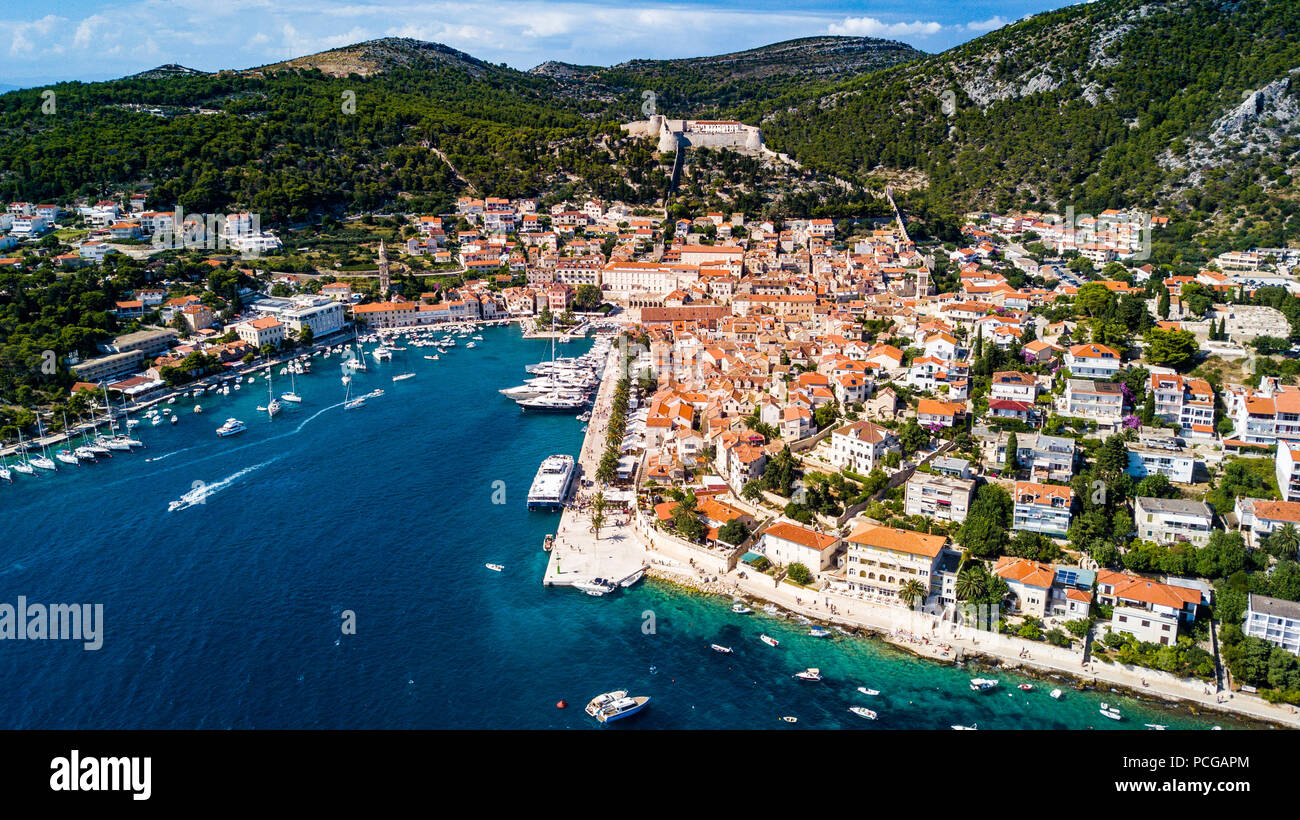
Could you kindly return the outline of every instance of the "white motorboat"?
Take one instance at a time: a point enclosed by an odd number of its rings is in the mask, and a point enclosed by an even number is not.
[[[760,635],[760,640],[766,644],[773,647],[777,647],[779,645],[779,641],[764,634]]]
[[[749,607],[742,603],[737,602],[733,604],[731,611],[736,614],[750,614],[754,611]]]
[[[865,695],[872,696],[877,696],[880,694],[879,690],[874,689],[863,686],[859,686],[861,687],[857,687],[857,691]]]
[[[409,373],[404,373],[393,376],[392,381],[396,382],[409,379],[414,378],[416,374],[412,372],[407,372]]]
[[[793,675],[793,677],[806,681],[813,682],[819,682],[823,679],[819,669],[810,667]]]
[[[599,696],[587,705],[587,713],[601,723],[606,724],[638,713],[647,705],[650,699],[648,696],[622,697],[606,703],[602,706],[594,707],[596,700],[605,696]]]
[[[484,566],[492,571],[499,572],[503,571],[504,567],[503,565],[494,563],[488,563]]]
[[[388,348],[380,346],[373,350],[371,355],[378,361],[388,361],[392,359],[392,353]]]
[[[977,730],[978,727],[976,723],[969,726],[966,726],[958,724],[954,724],[950,726],[954,730],[959,730],[972,731]]]
[[[1167,730],[1169,726],[1158,724],[1147,723],[1143,725],[1149,730],[1162,731]]]
[[[1063,693],[1061,689],[1057,688],[1052,690],[1048,695],[1052,698],[1058,700],[1062,697]]]
[[[874,711],[861,706],[853,706],[848,709],[851,713],[868,720],[877,720],[877,713]]]
[[[733,654],[734,650],[730,647],[724,646],[717,644],[711,644],[711,649],[716,652],[723,654]]]
[[[243,432],[247,429],[243,422],[235,418],[229,418],[216,430],[216,434],[220,437],[229,437]]]
[[[995,688],[999,682],[997,679],[990,679],[976,678],[970,680],[970,687],[972,691],[985,691]]]
[[[1100,706],[1099,713],[1103,716],[1116,721],[1121,721],[1123,718],[1121,714],[1117,708],[1113,707],[1106,703],[1102,703]]]

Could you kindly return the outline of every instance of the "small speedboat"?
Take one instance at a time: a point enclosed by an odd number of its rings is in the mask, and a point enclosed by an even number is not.
[[[865,719],[872,720],[877,720],[877,713],[874,711],[861,706],[854,706],[849,707],[848,711]]]
[[[880,694],[879,690],[869,688],[864,686],[857,687],[857,691],[865,695],[872,696],[876,696]]]
[[[1112,720],[1119,721],[1124,719],[1118,709],[1110,706],[1106,703],[1102,703],[1099,710],[1099,714]]]
[[[723,646],[716,644],[711,644],[711,649],[716,652],[724,654],[733,654],[734,650],[730,647]]]
[[[764,634],[760,635],[760,640],[766,644],[770,646],[775,647],[779,645],[779,641]]]
[[[970,687],[972,691],[985,691],[996,687],[999,682],[997,679],[990,679],[976,678],[970,680]]]
[[[1017,686],[1017,688],[1023,691],[1030,691],[1034,689],[1033,685],[1028,683],[1024,683]]]
[[[966,726],[958,724],[954,724],[950,726],[954,730],[961,730],[972,731],[977,730],[977,724],[973,724],[969,726]]]
[[[784,716],[780,719],[788,723],[797,723],[797,717],[791,716]]]
[[[499,572],[503,571],[504,567],[503,565],[492,563],[486,563],[485,567],[493,571]]]
[[[742,603],[734,603],[731,609],[732,612],[738,614],[751,614],[753,610]]]
[[[830,637],[831,633],[829,629],[817,626],[810,627],[809,635],[812,637],[816,637],[821,638]]]
[[[1166,725],[1147,723],[1143,725],[1150,730],[1160,731],[1167,730],[1168,727]]]
[[[413,378],[416,374],[412,372],[407,372],[409,373],[404,373],[393,376],[391,380],[395,382],[408,379]]]
[[[793,675],[793,677],[806,681],[813,682],[819,682],[822,680],[822,676],[818,668],[806,668],[806,669]]]
[[[1052,690],[1049,694],[1051,698],[1058,700],[1062,697],[1063,693],[1061,689],[1057,688]]]

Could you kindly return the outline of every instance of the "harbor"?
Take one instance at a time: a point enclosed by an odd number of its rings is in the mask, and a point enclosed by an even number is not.
[[[630,512],[618,511],[606,514],[606,520],[599,533],[595,533],[591,517],[591,501],[596,491],[595,475],[605,449],[609,418],[620,369],[619,348],[615,346],[609,350],[603,370],[604,375],[594,401],[576,467],[578,478],[573,484],[553,541],[543,581],[544,586],[589,586],[598,578],[619,585],[635,576],[645,568],[644,552],[635,534]]]

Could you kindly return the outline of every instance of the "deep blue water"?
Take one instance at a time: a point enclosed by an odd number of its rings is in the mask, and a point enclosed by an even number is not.
[[[1001,672],[1002,690],[975,695],[965,685],[972,672],[921,661],[876,641],[840,636],[814,640],[796,623],[730,613],[730,602],[651,582],[602,600],[540,584],[547,557],[540,547],[559,515],[525,511],[525,495],[538,463],[551,452],[578,453],[582,424],[568,415],[526,415],[495,391],[522,381],[524,365],[550,355],[548,342],[522,340],[514,327],[487,329],[478,349],[456,348],[433,363],[415,346],[355,379],[361,393],[382,386],[387,395],[344,413],[337,358],[314,360],[314,373],[296,382],[304,401],[269,421],[253,409],[267,400],[261,379],[229,397],[203,396],[204,414],[192,414],[193,399],[177,401],[181,424],[136,428],[149,449],[0,486],[0,602],[103,603],[104,648],[90,653],[73,641],[0,641],[0,728],[595,728],[579,707],[595,694],[620,687],[653,697],[646,712],[606,730],[661,728],[943,728],[977,722],[981,728],[1134,728],[1153,721],[1179,728],[1235,725],[1230,718],[1069,689],[1061,703],[1049,700],[1044,682],[1028,694],[1011,688],[1024,679]],[[168,513],[168,506],[198,481],[217,488],[203,504]],[[238,437],[218,440],[213,431],[228,416],[239,416],[251,429]],[[1128,719],[1117,725],[1096,715],[1099,701],[1118,702]],[[790,678],[804,666],[820,666],[828,681],[811,685]],[[882,716],[872,724],[846,712],[852,704],[867,704]],[[356,613],[357,635],[341,634],[343,611]],[[711,652],[711,641],[736,647],[732,657]],[[493,504],[495,481],[504,482],[506,504]],[[763,631],[782,639],[777,649],[757,641]],[[857,694],[859,684],[882,690],[878,699]],[[393,384],[390,376],[406,370],[418,377]],[[485,570],[486,561],[505,564],[502,574]],[[581,353],[588,344],[575,342],[562,352]],[[277,394],[290,386],[277,375]],[[652,612],[654,633],[642,630]]]

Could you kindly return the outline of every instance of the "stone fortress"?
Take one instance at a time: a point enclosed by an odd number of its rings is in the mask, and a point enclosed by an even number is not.
[[[763,154],[765,147],[761,131],[758,127],[746,125],[737,121],[669,119],[660,114],[654,114],[644,121],[626,123],[620,126],[632,136],[657,138],[659,152],[671,153],[682,147],[726,148],[745,153]]]

